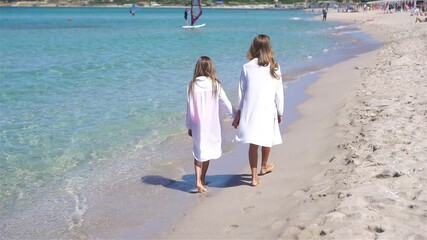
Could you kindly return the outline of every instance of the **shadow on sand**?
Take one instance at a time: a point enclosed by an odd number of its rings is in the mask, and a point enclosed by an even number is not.
[[[192,193],[196,193],[195,188],[195,174],[189,174],[182,176],[182,180],[176,180],[157,175],[149,175],[141,177],[141,182],[146,184],[153,185],[160,185],[166,188]],[[251,178],[251,174],[230,174],[228,175],[211,175],[206,177],[207,186],[213,188],[226,188],[239,186],[244,185],[250,185]]]

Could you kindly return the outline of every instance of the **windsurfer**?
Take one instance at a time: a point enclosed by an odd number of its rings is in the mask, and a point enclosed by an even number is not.
[[[185,24],[187,27],[188,23],[188,16],[189,10],[190,9],[186,8],[184,14]]]
[[[131,8],[130,11],[130,15],[133,16],[135,15],[136,11],[136,7],[135,3],[133,3]]]

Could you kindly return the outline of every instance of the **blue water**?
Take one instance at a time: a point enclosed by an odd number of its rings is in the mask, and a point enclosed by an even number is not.
[[[334,53],[355,43],[349,35],[335,34],[338,23],[313,20],[311,15],[295,11],[269,10],[205,9],[198,23],[206,23],[206,27],[195,30],[185,30],[179,27],[184,24],[183,9],[165,8],[139,8],[135,16],[131,17],[127,8],[0,8],[0,167],[1,171],[0,208],[4,223],[19,213],[28,210],[42,196],[56,196],[66,202],[71,198],[77,202],[72,210],[63,210],[65,217],[76,225],[75,213],[86,210],[87,206],[79,208],[79,204],[87,199],[81,193],[92,186],[102,187],[108,178],[118,173],[110,170],[120,168],[121,173],[131,169],[136,162],[146,162],[137,166],[142,173],[164,154],[158,147],[169,137],[185,133],[186,85],[192,77],[194,65],[200,55],[207,55],[212,58],[229,97],[234,100],[241,65],[246,62],[246,52],[254,36],[260,33],[271,35],[276,60],[281,64],[284,75],[297,67],[301,69],[318,65],[317,59],[324,61],[334,59]],[[44,214],[47,210],[42,207],[32,215]],[[54,203],[61,206],[61,200]]]

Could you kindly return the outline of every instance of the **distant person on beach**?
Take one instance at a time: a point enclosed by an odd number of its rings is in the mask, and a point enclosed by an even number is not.
[[[248,63],[244,64],[241,71],[238,93],[238,103],[236,116],[232,124],[237,130],[235,141],[243,143],[249,143],[249,160],[252,176],[251,186],[257,186],[259,182],[257,170],[258,162],[258,150],[260,145],[262,156],[260,174],[262,175],[272,171],[275,167],[275,163],[267,163],[270,151],[272,146],[282,143],[281,132],[280,134],[279,124],[282,120],[284,104],[284,99],[283,86],[280,67],[273,57],[273,50],[271,45],[269,36],[265,35],[258,35],[254,39],[247,53]]]
[[[186,8],[184,12],[185,25],[187,26],[188,24],[188,17],[189,9]]]
[[[327,11],[324,9],[322,9],[323,17],[322,21],[326,21],[327,15]]]
[[[187,103],[186,126],[188,130],[188,135],[193,138],[193,151],[197,191],[200,193],[207,191],[205,178],[209,165],[210,160],[219,158],[222,154],[221,144],[222,146],[221,125],[222,117],[220,109],[230,116],[233,116],[233,108],[223,89],[222,85],[218,78],[214,65],[210,58],[206,56],[202,56],[198,60],[195,66],[193,78],[188,85],[187,98]]]

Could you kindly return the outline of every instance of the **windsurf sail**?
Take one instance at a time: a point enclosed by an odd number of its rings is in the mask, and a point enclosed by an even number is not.
[[[192,0],[191,5],[191,25],[193,26],[196,22],[197,20],[202,14],[201,0]]]
[[[133,3],[131,9],[130,8],[130,13],[133,17],[135,15],[136,11],[136,5],[137,4]]]

